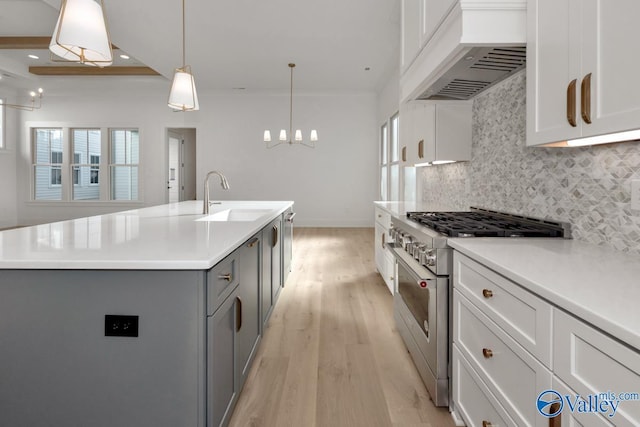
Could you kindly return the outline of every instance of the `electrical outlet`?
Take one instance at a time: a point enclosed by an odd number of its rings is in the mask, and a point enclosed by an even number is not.
[[[634,210],[640,210],[640,180],[632,180],[631,183],[631,209]]]
[[[125,315],[105,315],[105,336],[134,337],[138,337],[138,324],[139,316]]]

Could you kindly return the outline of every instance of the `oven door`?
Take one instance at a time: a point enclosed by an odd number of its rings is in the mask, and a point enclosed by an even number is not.
[[[400,310],[410,326],[410,332],[435,378],[447,378],[448,344],[448,277],[435,275],[429,270],[415,261],[411,256],[399,248],[392,248],[397,264],[397,295],[400,305]]]

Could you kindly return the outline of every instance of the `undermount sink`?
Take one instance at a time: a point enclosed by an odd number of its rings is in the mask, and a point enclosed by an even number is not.
[[[227,210],[220,211],[198,219],[195,221],[203,221],[210,222],[208,221],[221,222],[246,221],[253,221],[271,212],[271,210],[265,209],[225,209]]]

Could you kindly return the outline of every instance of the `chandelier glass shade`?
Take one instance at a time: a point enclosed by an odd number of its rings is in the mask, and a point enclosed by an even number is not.
[[[52,61],[57,62],[71,61],[93,66],[103,67],[111,65],[113,61],[113,54],[102,0],[63,0],[61,6],[59,17],[52,36],[49,47],[50,52],[63,59],[64,61],[55,60],[52,54]]]
[[[169,107],[177,111],[194,111],[199,110],[199,106],[194,77],[190,66],[186,65],[185,48],[185,0],[182,0],[182,67],[175,69],[174,77],[170,91],[168,102]]]
[[[288,65],[290,69],[290,116],[288,138],[286,129],[280,129],[278,142],[272,144],[271,134],[270,130],[264,130],[263,139],[267,148],[272,148],[278,145],[285,143],[292,145],[296,144],[305,146],[311,148],[315,148],[315,144],[318,140],[318,134],[315,129],[311,130],[310,135],[309,142],[303,141],[302,132],[300,129],[296,129],[294,134],[292,122],[293,112],[293,71],[295,64],[290,62]]]

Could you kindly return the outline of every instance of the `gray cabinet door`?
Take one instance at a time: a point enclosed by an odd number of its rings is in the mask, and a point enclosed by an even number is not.
[[[225,425],[229,421],[235,401],[238,389],[234,372],[234,360],[236,343],[237,309],[237,289],[227,299],[212,316],[208,317],[208,348],[207,361],[208,367],[207,396],[208,401],[207,426],[214,427]]]
[[[238,287],[239,319],[238,331],[236,335],[237,343],[236,367],[237,383],[241,389],[247,375],[256,350],[260,334],[260,317],[259,313],[260,307],[259,297],[260,287],[260,264],[261,234],[252,238],[240,248],[239,273],[240,282]]]
[[[281,218],[277,218],[272,224],[273,235],[272,240],[272,248],[271,253],[272,257],[271,268],[272,273],[271,278],[272,301],[274,305],[281,289],[282,281],[282,266],[281,262],[282,258],[282,223]]]

